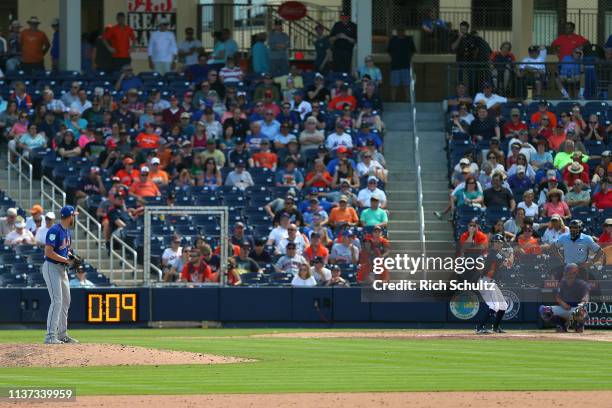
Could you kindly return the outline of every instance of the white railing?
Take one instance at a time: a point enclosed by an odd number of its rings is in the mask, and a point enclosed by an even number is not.
[[[41,179],[41,204],[43,208],[48,211],[58,212],[62,207],[66,205],[66,193],[51,180],[44,175]],[[49,200],[50,206],[45,205]]]
[[[85,209],[79,205],[77,208],[79,215],[76,219],[74,230],[75,234],[75,241],[80,243],[83,238],[86,244],[84,258],[88,260],[91,263],[95,263],[96,269],[101,269],[102,249],[105,245],[101,224]]]
[[[419,222],[419,239],[421,243],[421,250],[424,256],[425,255],[426,249],[425,222],[423,202],[422,171],[420,157],[420,141],[417,129],[417,124],[415,86],[416,79],[413,67],[411,67],[410,96],[412,119],[414,147],[414,156],[416,171],[417,197],[417,214]]]
[[[123,240],[114,234],[111,234],[110,245],[110,272],[112,280],[117,280],[116,275],[117,270],[116,267],[120,267],[121,279],[122,283],[125,284],[128,280],[132,280],[134,284],[142,283],[138,278],[138,253]]]
[[[26,158],[14,150],[11,149],[9,154],[8,167],[8,190],[12,197],[18,199],[19,205],[23,205],[23,193],[27,191],[27,204],[28,208],[34,204],[33,199],[33,166]],[[17,186],[18,190],[16,196],[12,190],[14,182],[17,182]],[[15,157],[16,161],[12,163],[11,156]]]

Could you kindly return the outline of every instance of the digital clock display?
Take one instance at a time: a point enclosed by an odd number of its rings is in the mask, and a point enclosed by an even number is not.
[[[86,321],[89,323],[134,323],[138,321],[138,298],[137,293],[121,293],[106,292],[102,293],[87,293],[87,317]]]

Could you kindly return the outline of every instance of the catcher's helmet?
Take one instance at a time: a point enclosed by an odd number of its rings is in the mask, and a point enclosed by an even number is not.
[[[491,238],[491,242],[505,242],[503,235],[499,234],[494,234]]]

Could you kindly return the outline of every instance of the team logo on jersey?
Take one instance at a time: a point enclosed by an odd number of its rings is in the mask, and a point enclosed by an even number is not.
[[[49,240],[51,241],[55,241],[56,237],[56,234],[49,234]]]
[[[454,294],[449,303],[449,307],[452,314],[457,318],[463,320],[468,320],[476,316],[480,307],[479,299],[475,292],[469,291],[464,291]]]
[[[521,304],[519,298],[513,291],[507,290],[502,290],[501,292],[505,299],[508,306],[506,312],[503,317],[503,320],[510,320],[517,316],[520,310],[520,306]]]

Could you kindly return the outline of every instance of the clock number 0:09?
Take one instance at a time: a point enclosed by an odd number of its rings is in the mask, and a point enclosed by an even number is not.
[[[121,322],[121,310],[131,311],[131,317],[130,321],[136,322],[136,294],[128,294],[109,293],[105,294],[88,294],[88,322],[98,323],[103,322]],[[97,308],[94,308],[94,301],[97,300]],[[110,305],[114,302],[114,309]]]

